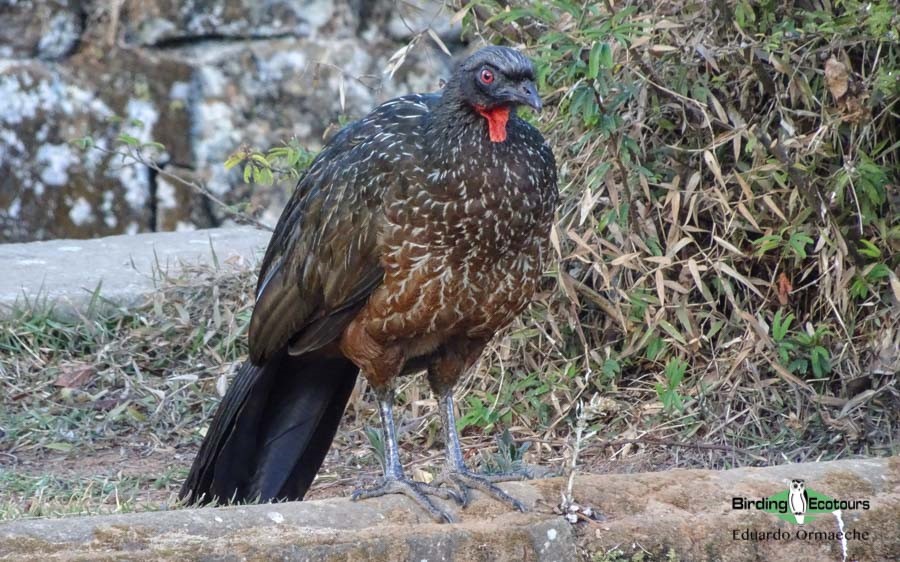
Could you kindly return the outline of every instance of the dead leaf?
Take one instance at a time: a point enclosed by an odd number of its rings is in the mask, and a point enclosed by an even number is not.
[[[228,380],[225,374],[221,374],[218,378],[216,382],[216,390],[220,397],[224,397],[227,392],[228,386]]]
[[[679,29],[684,27],[684,24],[677,23],[667,20],[661,20],[653,26],[654,28],[660,30]]]
[[[397,70],[404,64],[407,56],[415,46],[418,38],[414,38],[410,43],[400,48],[392,54],[384,71],[385,74],[388,74],[389,78],[392,79]]]
[[[723,189],[727,189],[721,169],[717,160],[711,151],[707,150],[703,152],[703,158],[710,170],[713,172],[714,176],[719,184]]]
[[[414,467],[412,470],[412,477],[415,482],[420,482],[428,484],[434,480],[434,477],[432,473],[428,471],[418,467]]]
[[[559,234],[556,221],[551,228],[550,237],[551,243],[558,257],[562,260],[562,255]]]
[[[448,48],[438,35],[432,28],[428,28],[427,32],[430,37],[437,45],[447,56],[452,57],[450,50]]]
[[[900,279],[898,279],[897,275],[891,272],[890,279],[890,285],[896,301],[900,303]]]
[[[668,45],[652,45],[648,50],[651,55],[657,57],[664,55],[668,53],[676,52],[680,50],[676,47]]]
[[[565,12],[557,19],[555,29],[556,31],[565,32],[573,28],[576,23],[574,18],[569,12]],[[509,9],[509,5],[506,8],[507,12]]]
[[[100,411],[107,411],[115,408],[122,402],[122,398],[104,398],[93,401],[89,406],[90,409]]]
[[[90,379],[94,368],[90,365],[78,365],[63,369],[63,370],[54,382],[54,386],[68,388],[79,388],[85,385]]]
[[[456,24],[462,21],[465,16],[468,12],[472,5],[468,4],[462,8],[455,13],[451,18],[449,22],[451,26]]]
[[[703,45],[697,45],[695,49],[704,59],[709,66],[717,73],[720,72],[717,62],[715,58],[715,54]]]
[[[714,265],[714,269],[731,277],[746,287],[760,297],[763,297],[762,293],[756,287],[747,277],[739,273],[734,269],[725,263],[721,262],[716,262]]]
[[[826,85],[833,96],[837,101],[844,96],[848,91],[849,79],[849,73],[845,64],[839,61],[833,56],[825,62],[825,73]]]
[[[574,279],[566,273],[560,270],[559,277],[560,284],[569,300],[579,306],[579,301],[574,286]]]
[[[717,116],[722,122],[727,123],[728,121],[728,117],[726,112],[724,108],[717,98],[711,93],[708,93],[707,97]]]
[[[745,254],[738,248],[726,240],[720,237],[714,235],[713,238],[720,246],[740,257],[745,257]]]
[[[781,272],[777,279],[777,295],[780,305],[784,306],[788,304],[789,300],[789,295],[793,288],[791,283],[784,272]]]

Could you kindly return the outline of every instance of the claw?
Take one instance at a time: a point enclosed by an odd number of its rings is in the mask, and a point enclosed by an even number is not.
[[[463,508],[467,507],[470,500],[470,496],[468,487],[460,486],[456,480],[451,477],[449,471],[445,469],[444,471],[433,480],[432,485],[439,487],[442,489],[450,489],[451,485],[454,489],[454,495],[457,499],[457,503]]]
[[[361,488],[354,490],[351,496],[351,500],[356,501],[391,494],[403,494],[414,501],[427,512],[437,523],[452,523],[456,520],[450,513],[440,508],[429,499],[428,494],[459,502],[461,500],[453,490],[411,481],[405,478],[386,478],[374,487],[365,489]]]
[[[524,469],[512,472],[492,475],[481,475],[471,472],[466,465],[463,456],[456,427],[456,423],[451,390],[440,393],[439,403],[447,453],[447,463],[443,471],[434,483],[441,483],[455,487],[461,500],[461,506],[466,507],[469,502],[469,489],[477,489],[519,511],[523,512],[527,510],[523,504],[498,487],[493,483],[515,480],[522,480],[534,477],[530,470]],[[433,372],[429,371],[429,377]]]
[[[463,500],[457,491],[452,489],[431,484],[416,482],[412,482],[423,494],[436,496],[446,500],[451,500],[461,506]]]
[[[499,482],[524,480],[530,476],[526,471],[492,475],[482,475],[476,474],[466,469],[452,469],[441,474],[435,481],[448,485],[452,484],[456,489],[458,494],[462,500],[461,504],[463,508],[468,505],[470,496],[469,489],[476,489],[504,503],[521,512],[527,511],[527,507],[494,484]]]

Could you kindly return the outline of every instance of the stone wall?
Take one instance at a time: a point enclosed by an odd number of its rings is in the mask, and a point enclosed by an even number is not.
[[[680,470],[625,474],[577,474],[570,490],[577,504],[570,504],[565,519],[556,508],[569,484],[565,478],[506,483],[501,486],[528,507],[527,513],[515,512],[475,491],[472,503],[464,509],[444,504],[459,520],[457,524],[437,525],[408,498],[396,494],[355,502],[345,498],[295,502],[84,517],[39,518],[0,523],[0,560],[32,561],[217,560],[350,561],[424,560],[435,561],[570,561],[583,560],[630,561],[756,562],[765,561],[818,562],[846,561],[881,562],[900,559],[900,456],[885,458],[857,459],[726,470]],[[868,500],[867,507],[807,515],[804,525],[788,523],[765,511],[732,509],[733,498],[761,499],[782,491],[793,478],[803,478],[810,488],[841,501]]]
[[[166,145],[161,161],[169,172],[204,182],[213,193],[230,203],[251,199],[272,224],[291,185],[278,185],[266,190],[242,184],[238,170],[226,171],[222,162],[242,144],[266,148],[293,137],[313,150],[320,148],[325,133],[342,119],[358,118],[379,102],[407,92],[436,90],[450,68],[450,60],[428,39],[422,39],[405,64],[392,78],[383,72],[391,55],[418,33],[432,27],[453,51],[460,51],[459,29],[449,24],[451,14],[439,2],[373,0],[0,0],[0,242],[104,236],[112,234],[218,226],[223,220],[222,211],[179,182],[166,181],[144,166],[122,165],[121,159],[96,150],[83,153],[69,141],[90,135],[100,148],[110,148],[119,133]],[[345,100],[343,112],[339,94],[342,80]]]

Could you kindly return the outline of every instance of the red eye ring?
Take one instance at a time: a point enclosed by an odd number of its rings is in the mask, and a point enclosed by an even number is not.
[[[483,69],[480,74],[480,80],[485,84],[491,84],[494,80],[494,75],[492,71],[488,69]]]

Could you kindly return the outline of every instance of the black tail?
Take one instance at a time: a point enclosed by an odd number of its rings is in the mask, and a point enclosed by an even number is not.
[[[344,357],[325,357],[316,352],[294,357],[282,351],[262,366],[255,366],[248,361],[242,365],[220,405],[180,493],[180,497],[190,503],[301,500],[311,484],[329,449],[358,374],[358,368]]]

